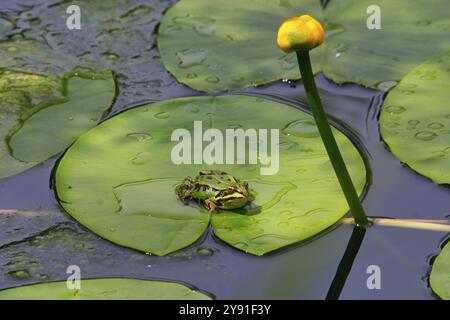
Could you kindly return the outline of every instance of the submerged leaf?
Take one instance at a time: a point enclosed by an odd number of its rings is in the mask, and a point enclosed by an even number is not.
[[[57,77],[2,69],[0,75],[0,135],[1,139],[0,144],[0,178],[16,174],[41,162],[61,151],[71,143],[84,131],[94,126],[99,120],[104,111],[110,107],[115,94],[115,84],[111,72],[100,74],[84,71],[66,74],[64,81]]]
[[[380,123],[381,135],[395,156],[414,170],[440,184],[450,184],[450,111],[448,107],[450,96],[449,90],[450,84],[450,51],[447,54],[427,62],[419,66],[407,75],[388,95],[381,110]]]
[[[446,300],[450,300],[450,241],[444,247],[441,252],[436,258],[433,263],[432,270],[430,276],[430,285],[435,294],[436,294],[442,299]]]
[[[118,278],[106,278],[102,279],[81,279],[81,289],[68,289],[66,281],[52,282],[22,286],[4,290],[0,290],[0,300],[122,300],[126,299],[137,300],[210,300],[210,297],[183,285],[171,282]]]
[[[170,100],[142,106],[122,113],[106,121],[79,138],[63,157],[56,171],[56,188],[61,205],[73,217],[92,231],[109,240],[118,244],[158,255],[164,255],[188,246],[199,238],[205,231],[211,218],[214,232],[218,237],[236,248],[258,255],[304,240],[321,232],[337,222],[349,210],[311,116],[293,107],[259,98],[231,95],[216,97],[199,97]],[[280,150],[279,171],[272,175],[261,175],[261,168],[267,168],[268,164],[249,164],[247,159],[244,164],[174,164],[171,155],[173,148],[179,142],[171,141],[173,130],[185,128],[193,136],[194,121],[202,121],[203,129],[216,128],[225,135],[227,129],[256,129],[262,142],[271,140],[261,129],[278,129],[280,137],[278,146]],[[198,172],[207,169],[215,169],[225,171],[243,181],[247,181],[256,194],[256,200],[242,209],[224,210],[211,214],[195,203],[184,204],[175,196],[175,186],[188,176],[196,176]],[[360,193],[365,185],[365,166],[356,148],[342,133],[334,130],[357,189]],[[201,152],[209,143],[205,142],[201,146],[197,140],[191,144],[194,149]]]

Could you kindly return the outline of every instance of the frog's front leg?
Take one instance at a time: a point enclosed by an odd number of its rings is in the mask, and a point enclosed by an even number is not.
[[[203,201],[203,205],[207,210],[211,212],[216,211],[217,207],[215,203],[211,200],[210,199],[206,199]]]

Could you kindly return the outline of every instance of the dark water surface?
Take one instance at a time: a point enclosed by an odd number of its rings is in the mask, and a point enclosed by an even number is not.
[[[38,217],[6,216],[0,218],[0,289],[36,282],[66,280],[66,266],[73,264],[80,265],[82,278],[103,277],[127,277],[147,279],[164,279],[183,282],[201,289],[221,299],[325,299],[353,229],[349,225],[340,226],[306,244],[292,246],[263,257],[257,257],[243,253],[226,245],[209,233],[192,246],[166,257],[156,257],[117,246],[91,233],[60,211],[50,183],[53,167],[59,157],[55,157],[16,176],[0,180],[0,208],[46,211],[55,213]],[[402,218],[444,219],[450,212],[450,188],[436,185],[403,165],[388,151],[380,139],[377,120],[384,93],[354,85],[336,86],[320,74],[316,77],[326,109],[334,124],[346,133],[360,148],[366,158],[372,176],[363,203],[369,215]],[[427,283],[431,257],[439,252],[439,247],[447,235],[438,232],[380,227],[371,227],[367,231],[341,294],[341,299],[435,299]],[[125,109],[142,103],[183,96],[200,94],[179,84],[162,67],[155,46],[147,46],[134,55],[139,63],[131,65],[126,64],[130,59],[127,48],[123,48],[109,65],[118,73],[119,94],[113,107],[105,119]],[[48,7],[40,1],[11,1],[0,0],[1,18],[19,17],[15,27],[5,25],[2,36],[7,41],[12,38],[39,39],[43,37],[56,47],[52,49],[62,53],[68,40],[60,35],[49,36],[61,25]],[[306,97],[300,82],[279,82],[238,92],[253,95],[263,95],[268,98],[291,104],[305,110]],[[381,290],[369,290],[365,284],[368,277],[366,270],[371,264],[381,267]],[[30,27],[30,21],[38,17],[42,20]],[[161,7],[168,6],[174,1],[161,1]],[[149,42],[154,44],[154,36],[150,31]],[[93,56],[102,50],[93,48],[91,52]],[[156,21],[151,24],[151,31],[158,25]],[[143,1],[134,1],[135,6]]]

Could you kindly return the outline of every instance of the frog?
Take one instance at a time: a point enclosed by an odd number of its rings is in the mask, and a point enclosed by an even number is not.
[[[210,212],[218,212],[221,210],[229,210],[241,208],[250,202],[254,200],[254,193],[249,187],[248,182],[242,181],[224,171],[216,170],[202,170],[194,179],[190,177],[185,178],[175,189],[176,194],[180,200],[186,204],[190,201],[196,201]]]

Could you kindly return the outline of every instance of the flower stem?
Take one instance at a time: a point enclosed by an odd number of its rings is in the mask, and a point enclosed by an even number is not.
[[[448,220],[436,220],[414,219],[400,219],[386,218],[382,218],[368,217],[370,223],[380,226],[393,227],[433,231],[446,232],[446,233],[450,232],[450,225]],[[353,218],[343,218],[339,221],[344,224],[354,224],[355,222]]]
[[[310,60],[309,51],[297,51],[297,57],[301,75],[307,95],[308,102],[311,107],[315,121],[322,139],[331,162],[348,204],[351,212],[357,224],[361,226],[367,225],[368,220],[345,164],[328,121],[319,95],[316,86]]]

